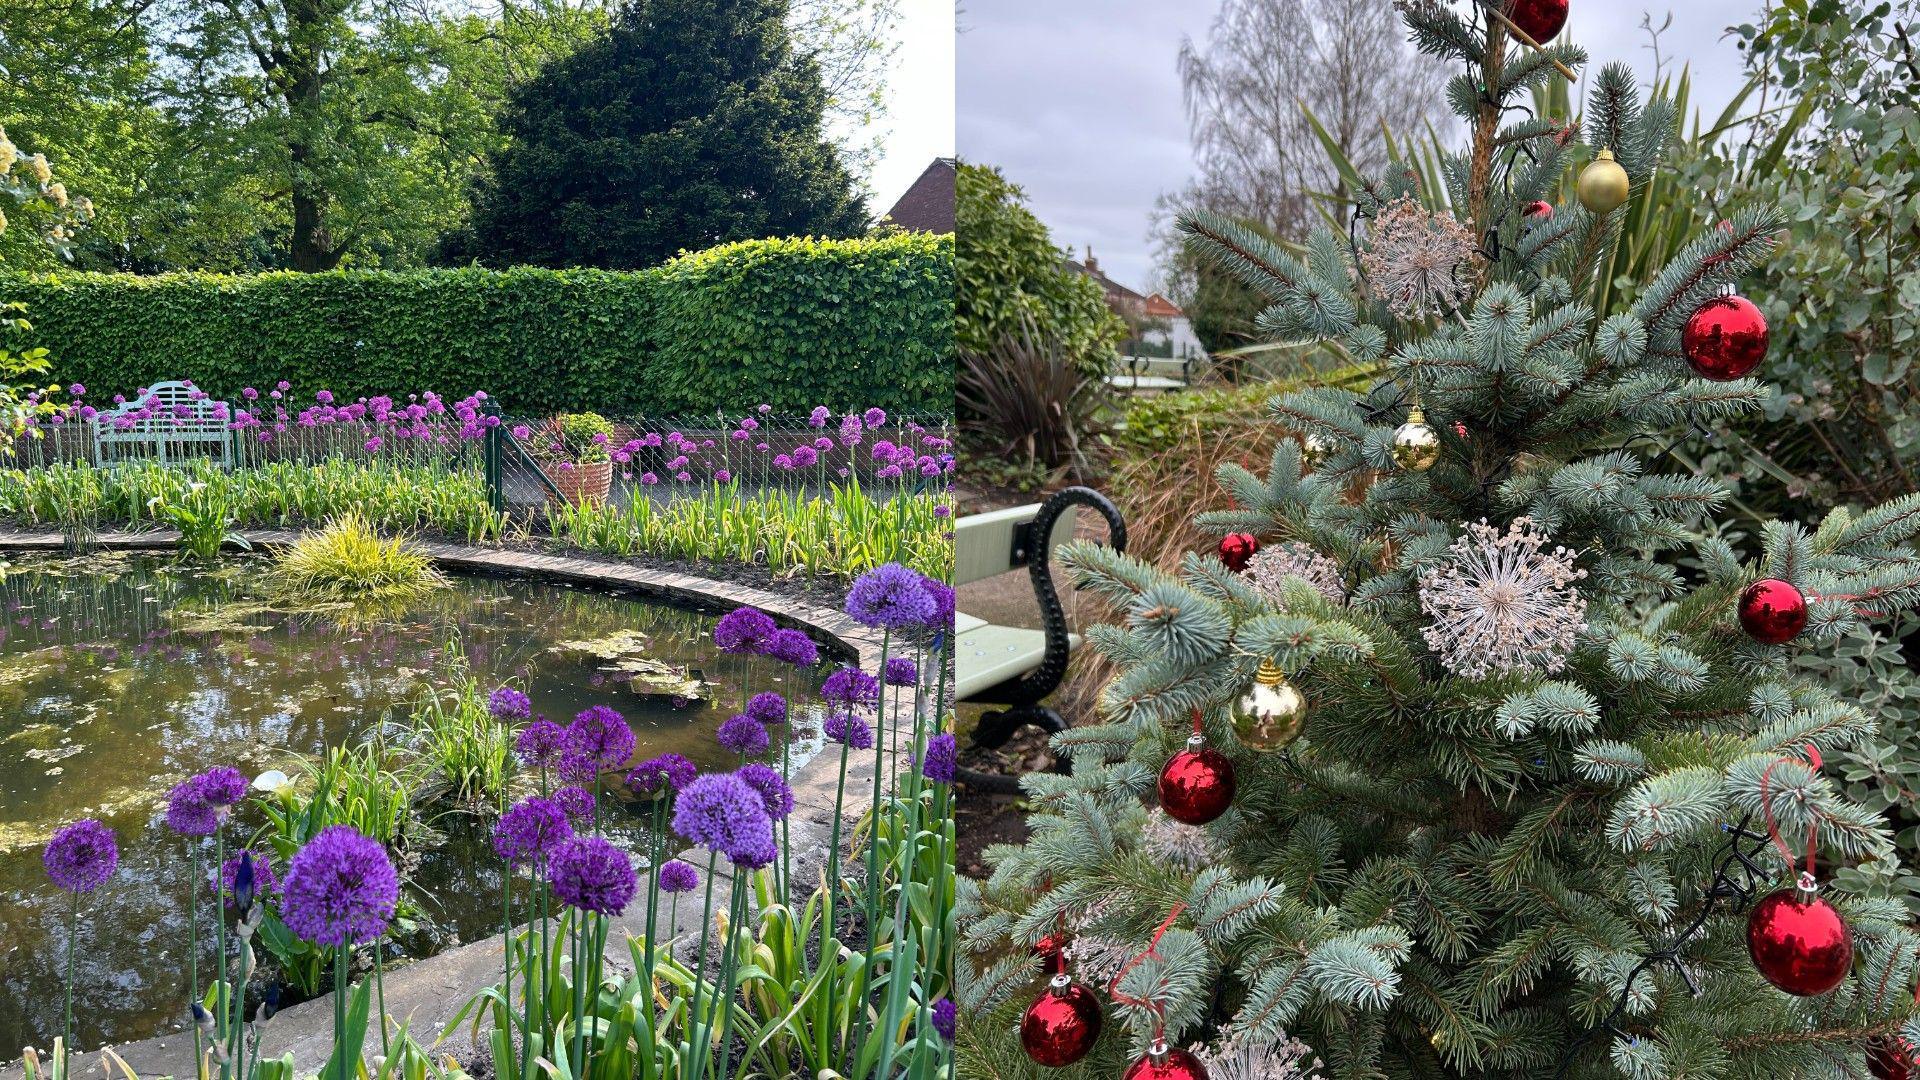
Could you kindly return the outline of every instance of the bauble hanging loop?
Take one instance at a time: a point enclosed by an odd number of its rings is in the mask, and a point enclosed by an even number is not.
[[[1023,1049],[1031,1060],[1042,1066],[1056,1068],[1076,1063],[1090,1052],[1100,1033],[1103,1021],[1100,1005],[1090,990],[1074,982],[1064,973],[1051,978],[1048,990],[1028,1007],[1021,1020],[1020,1036]]]
[[[1818,884],[1810,873],[1803,873],[1794,888],[1778,890],[1757,902],[1749,916],[1747,939],[1750,956],[1760,974],[1776,987],[1795,996],[1815,996],[1831,992],[1843,982],[1851,970],[1853,947],[1850,927],[1835,907],[1819,895]]]
[[[1236,738],[1245,746],[1256,751],[1271,752],[1283,749],[1296,740],[1303,731],[1308,711],[1306,699],[1287,679],[1284,672],[1269,659],[1264,659],[1252,685],[1236,702],[1230,715]]]
[[[1787,581],[1769,578],[1754,582],[1741,593],[1737,602],[1738,619],[1746,633],[1758,642],[1769,645],[1782,645],[1795,638],[1807,625],[1809,614],[1807,599],[1799,589]]]
[[[1682,350],[1692,370],[1701,377],[1717,381],[1730,381],[1748,375],[1764,361],[1768,348],[1769,330],[1764,314],[1750,300],[1730,293],[1708,301],[1687,321],[1682,334]]]
[[[1576,192],[1583,207],[1597,216],[1603,216],[1625,204],[1630,197],[1630,180],[1625,170],[1616,160],[1611,149],[1602,148],[1596,157],[1582,172],[1576,184]]]
[[[1233,762],[1218,751],[1206,747],[1204,736],[1196,733],[1187,740],[1186,749],[1173,755],[1163,768],[1158,781],[1158,794],[1161,807],[1172,819],[1188,825],[1204,825],[1220,817],[1231,805],[1237,784]]]
[[[1135,1061],[1123,1076],[1123,1080],[1209,1080],[1209,1074],[1204,1064],[1195,1055],[1183,1049],[1172,1047],[1162,1038],[1156,1038],[1150,1046],[1147,1054]]]
[[[1040,939],[1033,947],[1033,954],[1041,963],[1043,972],[1049,976],[1064,974],[1067,970],[1067,961],[1065,955],[1066,937],[1064,933],[1057,931]]]
[[[1411,408],[1406,422],[1396,429],[1393,437],[1392,454],[1397,465],[1412,471],[1426,471],[1436,464],[1440,457],[1441,445],[1437,431],[1429,424],[1422,408],[1416,405]]]

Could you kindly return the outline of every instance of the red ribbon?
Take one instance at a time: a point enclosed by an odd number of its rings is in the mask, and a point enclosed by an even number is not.
[[[1186,904],[1177,904],[1151,937],[1148,949],[1128,960],[1112,980],[1108,989],[1109,994],[1116,1002],[1146,1008],[1153,1012],[1156,1018],[1156,1038],[1164,1037],[1164,1008],[1159,1002],[1137,998],[1118,992],[1118,987],[1128,973],[1141,962],[1150,957],[1158,957],[1157,947],[1161,939],[1179,916],[1184,912]],[[1195,714],[1196,728],[1199,721],[1199,712],[1196,708]]]
[[[1796,859],[1794,853],[1790,850],[1781,834],[1774,816],[1768,789],[1772,774],[1775,768],[1784,763],[1797,763],[1794,758],[1782,756],[1769,765],[1762,775],[1760,783],[1760,794],[1765,822],[1770,839],[1780,851],[1787,864],[1789,875],[1794,871]],[[1807,830],[1804,873],[1812,875],[1815,861],[1817,821],[1810,821]],[[1809,743],[1805,749],[1811,768],[1817,773],[1824,763],[1816,745]]]

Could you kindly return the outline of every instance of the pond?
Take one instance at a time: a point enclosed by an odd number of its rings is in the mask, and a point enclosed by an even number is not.
[[[590,704],[611,704],[626,716],[638,735],[640,758],[674,750],[705,766],[725,761],[711,736],[747,690],[784,689],[792,670],[759,658],[721,655],[710,642],[713,617],[647,599],[517,579],[461,576],[426,601],[372,621],[328,611],[281,611],[260,601],[262,561],[242,559],[195,570],[152,556],[110,554],[76,558],[16,557],[0,582],[0,1061],[29,1044],[45,1048],[58,1031],[66,901],[44,877],[40,850],[55,829],[76,817],[97,816],[117,832],[123,859],[114,878],[84,903],[74,1023],[83,1046],[145,1037],[179,1027],[188,947],[188,866],[182,841],[162,825],[166,793],[177,781],[217,763],[298,775],[301,758],[356,739],[406,711],[462,655],[484,688],[517,678],[540,712],[563,721]],[[411,880],[420,919],[394,948],[417,957],[497,930],[498,867],[486,844],[488,822],[458,811],[435,813],[431,824],[447,841],[424,852]],[[705,677],[710,700],[688,701],[614,669],[642,658]],[[613,830],[638,838],[639,818],[629,816]],[[262,821],[254,810],[241,818],[249,829]]]

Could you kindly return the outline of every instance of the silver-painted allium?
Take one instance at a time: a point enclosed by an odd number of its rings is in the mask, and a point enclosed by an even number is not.
[[[1265,546],[1249,561],[1247,569],[1255,589],[1277,605],[1281,602],[1284,582],[1290,578],[1299,578],[1311,585],[1332,603],[1341,604],[1347,600],[1347,589],[1338,563],[1305,543],[1295,541]]]
[[[1142,951],[1142,947],[1107,936],[1082,934],[1073,938],[1063,951],[1078,976],[1090,985],[1105,986],[1111,983],[1133,957]]]
[[[1375,218],[1369,233],[1370,246],[1358,256],[1372,293],[1396,314],[1406,318],[1420,318],[1459,309],[1466,303],[1478,281],[1476,244],[1472,232],[1449,215],[1428,212],[1409,195],[1390,204]]]
[[[1484,521],[1469,525],[1437,564],[1422,575],[1419,588],[1421,607],[1432,621],[1422,634],[1450,672],[1472,680],[1520,672],[1554,673],[1562,670],[1585,622],[1586,602],[1574,586],[1586,573],[1574,565],[1574,553],[1561,546],[1547,551],[1548,535],[1536,529],[1530,517],[1516,518],[1504,533]]]
[[[1142,847],[1157,861],[1189,871],[1196,871],[1220,861],[1224,854],[1220,846],[1204,828],[1180,823],[1167,816],[1162,810],[1155,808],[1149,811],[1148,820],[1142,831]]]
[[[1316,1076],[1320,1063],[1311,1047],[1300,1041],[1286,1036],[1284,1031],[1279,1039],[1260,1040],[1241,1035],[1228,1038],[1212,1047],[1193,1046],[1192,1051],[1206,1068],[1210,1080],[1310,1080]]]

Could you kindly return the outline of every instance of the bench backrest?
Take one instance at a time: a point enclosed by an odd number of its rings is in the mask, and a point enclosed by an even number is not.
[[[112,456],[110,449],[152,450],[160,462],[167,463],[175,456],[193,457],[189,447],[212,449],[222,464],[231,465],[231,407],[199,391],[186,382],[170,381],[153,384],[114,409],[99,412],[94,419],[96,454],[104,462]],[[184,452],[180,456],[170,453],[170,447]]]
[[[974,515],[960,519],[956,526],[955,545],[956,558],[954,584],[961,585],[1006,573],[1026,563],[1015,563],[1014,554],[1016,541],[1021,530],[1038,515],[1042,505],[1037,503]],[[1043,552],[1032,552],[1031,558],[1051,558],[1053,552],[1073,537],[1078,511],[1070,508],[1058,518]]]

